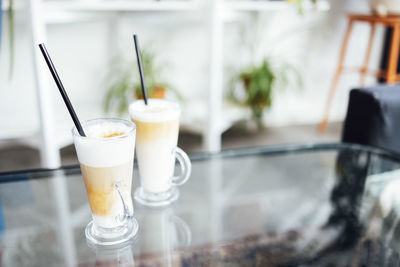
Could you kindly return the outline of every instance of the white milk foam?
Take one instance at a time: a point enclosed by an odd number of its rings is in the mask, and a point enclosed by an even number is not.
[[[104,138],[105,135],[109,135],[115,133],[125,133],[129,131],[130,129],[128,126],[122,123],[114,122],[101,122],[103,123],[99,123],[88,126],[85,126],[84,129],[86,135],[91,138]]]
[[[180,109],[178,104],[173,102],[161,99],[148,99],[148,105],[145,105],[144,101],[140,100],[136,101],[129,106],[129,113],[132,119],[145,122],[161,122],[170,120],[178,118],[180,115]]]
[[[110,167],[123,164],[133,159],[134,155],[135,138],[120,136],[103,138],[103,136],[108,134],[124,132],[125,134],[132,129],[123,123],[113,122],[103,122],[96,124],[83,126],[87,138],[75,138],[75,146],[78,158],[80,163],[92,167]]]

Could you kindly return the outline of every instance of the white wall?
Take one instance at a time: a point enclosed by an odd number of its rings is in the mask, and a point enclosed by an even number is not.
[[[135,32],[139,34],[142,46],[149,45],[157,52],[160,61],[168,62],[168,67],[164,74],[168,81],[181,91],[189,104],[201,100],[205,108],[208,91],[208,62],[207,58],[209,46],[207,24],[202,18],[202,13],[193,12],[186,15],[179,13],[128,13],[119,16],[111,30],[106,18],[90,22],[52,25],[48,27],[48,39],[47,46],[73,103],[82,120],[94,117],[99,117],[105,86],[104,76],[108,66],[108,59],[115,54],[123,55],[127,60],[135,60],[131,34]],[[309,123],[318,123],[321,118],[327,94],[336,65],[346,23],[345,12],[352,11],[362,12],[368,10],[367,0],[336,0],[331,2],[331,10],[327,12],[308,12],[301,16],[294,10],[259,13],[258,27],[259,49],[254,57],[257,61],[267,54],[276,60],[289,62],[299,68],[303,75],[305,86],[302,90],[291,88],[276,94],[273,107],[266,116],[266,123],[270,126]],[[8,134],[11,129],[37,129],[38,123],[33,79],[31,49],[27,31],[26,10],[20,9],[16,14],[16,63],[12,81],[8,81],[8,54],[7,33],[4,34],[0,63],[0,137]],[[225,67],[226,81],[233,71],[249,63],[249,52],[240,32],[244,30],[249,41],[256,25],[249,14],[240,14],[225,24],[226,31],[224,48],[226,65]],[[339,120],[343,119],[347,103],[347,95],[350,88],[358,85],[359,79],[357,75],[346,75],[340,82],[332,111],[332,120]],[[348,62],[353,64],[362,62],[368,36],[368,26],[356,26],[348,53]],[[58,130],[71,129],[72,123],[54,85],[53,96],[55,113],[58,122],[65,125]],[[371,65],[377,65],[380,49],[379,39],[382,35],[382,31],[378,31]],[[110,43],[109,35],[113,38]],[[374,83],[373,79],[368,83]]]
[[[248,48],[255,40],[258,44],[253,62],[258,62],[267,55],[275,61],[287,62],[296,67],[302,74],[305,88],[287,88],[276,93],[273,106],[265,118],[265,124],[274,126],[278,125],[316,123],[320,122],[326,102],[328,92],[337,63],[340,49],[347,23],[345,14],[349,12],[369,12],[368,1],[356,0],[337,0],[331,2],[331,10],[327,12],[320,12],[308,11],[301,16],[294,9],[283,12],[270,12],[260,13],[258,18],[248,18],[241,22],[227,24],[227,41],[225,45],[226,51],[232,50],[239,51],[236,53],[228,52],[226,58],[226,66],[249,64],[249,59],[252,58]],[[331,121],[343,120],[346,110],[349,89],[359,86],[360,79],[358,74],[346,74],[341,77],[334,100],[331,115]],[[346,59],[346,64],[350,66],[361,65],[364,59],[369,33],[369,26],[362,24],[355,24]],[[371,68],[377,68],[379,63],[383,31],[382,27],[377,30],[370,64]],[[374,78],[367,79],[368,85],[376,82]],[[258,21],[258,29],[250,22],[254,20]],[[243,28],[246,32],[244,43],[243,39]]]

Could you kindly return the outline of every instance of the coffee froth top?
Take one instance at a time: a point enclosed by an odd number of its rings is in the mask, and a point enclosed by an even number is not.
[[[85,132],[88,138],[110,138],[120,136],[122,136],[130,131],[130,128],[126,125],[122,123],[116,122],[101,122],[101,123],[90,125],[85,126],[84,129]]]
[[[121,165],[133,160],[134,154],[136,126],[131,122],[119,119],[95,119],[83,123],[82,126],[87,136],[85,137],[80,136],[75,127],[73,130],[73,136],[78,158],[80,163],[92,167],[111,167]]]
[[[143,100],[139,100],[132,103],[129,107],[129,113],[132,119],[135,120],[149,122],[159,122],[178,119],[180,115],[180,109],[178,104],[171,101],[160,99],[149,99],[147,106]]]

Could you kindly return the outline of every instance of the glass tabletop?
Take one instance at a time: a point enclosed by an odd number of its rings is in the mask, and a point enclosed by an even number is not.
[[[134,203],[135,215],[140,225],[137,238],[124,246],[109,248],[88,246],[84,232],[91,215],[79,166],[66,167],[55,170],[37,170],[0,174],[0,266],[11,266],[400,266],[400,156],[381,150],[363,146],[346,144],[320,144],[233,150],[212,154],[191,154],[193,170],[190,180],[180,188],[180,199],[174,204],[165,208],[146,208]],[[138,173],[135,165],[133,188],[138,185]]]

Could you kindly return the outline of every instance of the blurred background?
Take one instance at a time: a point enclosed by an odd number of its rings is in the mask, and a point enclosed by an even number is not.
[[[359,73],[342,75],[331,108],[328,127],[324,133],[318,132],[317,128],[323,117],[329,90],[338,61],[347,21],[346,13],[370,13],[370,2],[366,0],[271,1],[266,0],[79,0],[2,0],[2,23],[0,61],[0,171],[77,164],[71,136],[72,121],[37,47],[38,43],[45,42],[80,120],[102,117],[128,117],[127,105],[141,94],[132,34],[137,33],[140,39],[146,80],[151,96],[169,98],[180,102],[183,110],[179,145],[188,152],[211,151],[242,147],[317,142],[339,141],[350,89],[360,85]],[[362,65],[368,42],[369,24],[356,24],[349,42],[345,64]],[[376,28],[370,62],[370,68],[378,67],[381,57],[385,31],[384,26]],[[376,78],[367,78],[366,84],[376,84]]]

